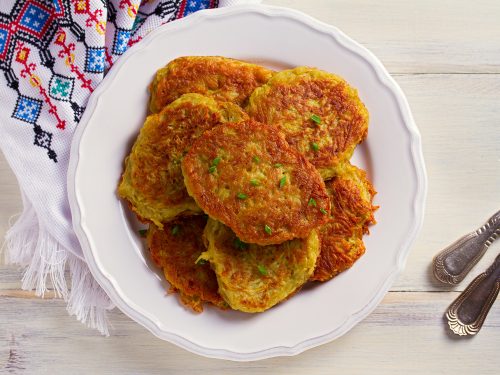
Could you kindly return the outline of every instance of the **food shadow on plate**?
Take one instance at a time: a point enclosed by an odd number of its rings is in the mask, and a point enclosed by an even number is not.
[[[370,150],[371,150],[369,137],[365,141],[357,146],[351,159],[350,162],[357,167],[363,169],[367,173],[367,177],[376,189],[377,185],[375,179],[373,163]]]
[[[334,282],[338,279],[345,277],[356,265],[357,261],[361,260],[359,258],[352,266],[345,270],[337,274],[330,279],[329,279],[325,281],[309,280],[295,293],[311,293],[315,291],[319,288],[323,287],[327,284]]]
[[[163,289],[167,292],[171,286],[164,277],[162,269],[155,264],[150,255],[147,247],[145,237],[141,236],[141,231],[148,229],[148,225],[139,221],[134,213],[127,207],[125,202],[124,202],[118,197],[123,219],[128,230],[131,241],[134,245],[133,247],[138,256],[142,259],[143,263],[155,276],[161,284]]]
[[[142,108],[136,108],[135,110],[142,113],[140,117],[140,121],[134,124],[135,131],[128,134],[127,140],[123,147],[123,153],[121,156],[120,160],[123,160],[123,164],[127,155],[129,155],[131,151],[133,146],[137,139],[141,129],[142,128],[147,117],[151,114],[147,105]],[[149,92],[147,88],[145,94],[148,99],[149,97]],[[152,75],[151,79],[152,81],[153,77]],[[124,167],[124,163],[122,166]],[[121,173],[120,176],[121,179]],[[117,184],[118,186],[118,181]],[[149,99],[148,100],[149,103]]]
[[[227,322],[237,324],[240,322],[246,322],[256,318],[262,313],[249,313],[231,309],[225,310],[220,309],[215,306],[209,304],[205,304],[204,307],[205,310],[201,314],[207,313],[216,315],[218,319],[222,320],[227,323]]]

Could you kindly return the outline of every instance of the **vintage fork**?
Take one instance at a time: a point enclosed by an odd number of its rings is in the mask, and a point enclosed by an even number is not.
[[[450,329],[456,334],[462,336],[477,334],[481,328],[488,313],[495,301],[500,289],[500,253],[493,263],[487,270],[476,277],[448,308],[445,314]],[[434,274],[437,279],[444,283],[455,285],[462,281],[468,273],[484,254],[493,241],[500,237],[500,211],[498,211],[479,229],[464,236],[440,252],[434,259]]]

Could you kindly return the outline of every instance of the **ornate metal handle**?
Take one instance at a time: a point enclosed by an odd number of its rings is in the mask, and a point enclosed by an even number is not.
[[[475,278],[471,283],[448,308],[446,315],[450,329],[456,334],[461,336],[470,335],[474,335],[480,330],[487,315],[491,307],[495,301],[500,289],[500,253],[488,270]]]
[[[494,240],[500,236],[500,211],[498,211],[481,227],[477,230],[464,236],[440,252],[434,259],[434,274],[436,278],[442,282],[455,285],[462,281],[473,266],[477,263]]]

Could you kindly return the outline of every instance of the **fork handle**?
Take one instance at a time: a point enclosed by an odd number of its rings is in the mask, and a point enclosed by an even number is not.
[[[444,283],[455,285],[462,281],[475,264],[479,261],[492,242],[500,236],[500,211],[498,211],[481,227],[475,231],[464,236],[440,252],[434,259],[434,274],[437,279]]]
[[[456,334],[461,336],[470,335],[474,335],[480,330],[489,311],[495,301],[500,289],[500,253],[486,272],[479,274],[450,306],[446,312],[446,316],[450,329]]]

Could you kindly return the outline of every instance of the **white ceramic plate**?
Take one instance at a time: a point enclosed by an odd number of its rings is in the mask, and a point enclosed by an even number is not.
[[[378,60],[369,52],[335,28],[296,11],[268,6],[242,6],[200,12],[166,25],[153,32],[122,56],[93,94],[74,137],[68,180],[70,200],[74,226],[93,275],[118,307],[157,336],[201,355],[234,360],[253,360],[276,356],[293,355],[341,336],[364,318],[375,308],[403,268],[409,250],[422,223],[426,188],[426,178],[419,135],[403,93]],[[381,206],[376,213],[377,224],[365,239],[367,253],[349,270],[327,283],[303,289],[299,294],[265,313],[253,315],[236,312],[224,312],[208,307],[201,315],[194,314],[182,307],[175,296],[165,296],[165,284],[155,268],[150,265],[142,241],[138,236],[136,223],[115,193],[122,169],[123,162],[144,120],[148,96],[147,87],[156,71],[174,58],[186,55],[218,55],[259,62],[275,69],[307,65],[339,74],[357,88],[370,113],[370,125],[368,140],[356,150],[353,162],[367,170],[378,192],[375,203]]]

